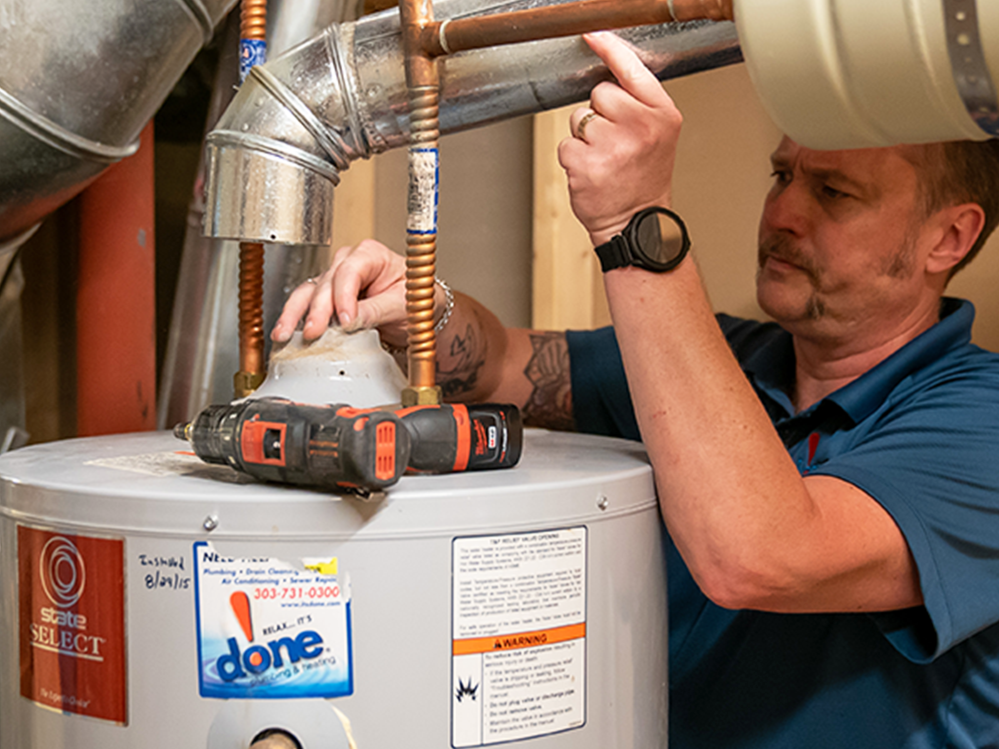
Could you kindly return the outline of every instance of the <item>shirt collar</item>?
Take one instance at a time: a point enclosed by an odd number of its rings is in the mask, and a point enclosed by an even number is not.
[[[830,401],[838,406],[857,424],[880,406],[903,379],[953,350],[970,342],[975,312],[972,303],[965,300],[945,297],[941,300],[941,320],[858,378],[828,396],[819,403]],[[744,361],[744,371],[756,385],[787,410],[788,415],[794,413],[791,398],[795,373],[795,359],[792,337],[785,331],[781,331]],[[821,404],[815,404],[805,412],[810,412]]]

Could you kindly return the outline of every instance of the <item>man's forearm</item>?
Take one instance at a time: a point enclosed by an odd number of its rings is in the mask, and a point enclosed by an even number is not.
[[[695,578],[708,595],[723,605],[780,611],[867,610],[911,605],[919,599],[918,587],[903,538],[881,506],[855,488],[825,476],[803,481],[718,327],[690,257],[672,273],[656,274],[632,268],[609,272],[604,281],[641,432],[653,465],[665,523]]]
[[[455,293],[455,304],[448,322],[437,335],[437,381],[446,400],[469,401],[480,401],[490,397],[496,389],[500,378],[499,369],[506,350],[506,336],[503,326],[495,316],[478,302],[464,294]]]
[[[437,382],[447,400],[475,402],[488,400],[518,405],[527,425],[566,430],[573,429],[568,349],[564,332],[539,331],[505,327],[490,311],[472,298],[462,294],[455,294],[455,304],[450,318],[437,337]]]

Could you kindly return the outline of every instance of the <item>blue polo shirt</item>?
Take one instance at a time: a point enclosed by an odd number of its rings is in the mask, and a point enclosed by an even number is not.
[[[791,336],[776,325],[719,316],[718,323],[802,474],[835,476],[860,487],[884,507],[902,530],[918,567],[925,605],[907,610],[874,614],[782,614],[718,608],[699,591],[672,542],[668,541],[670,696],[670,749],[800,749],[985,748],[999,745],[999,356],[970,344],[974,308],[967,301],[944,299],[940,322],[864,375],[797,415],[791,401],[795,365]],[[613,329],[568,333],[574,414],[581,431],[640,439]]]

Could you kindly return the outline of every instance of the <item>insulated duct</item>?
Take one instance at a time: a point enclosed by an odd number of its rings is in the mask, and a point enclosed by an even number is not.
[[[756,90],[773,121],[796,141],[818,149],[856,148],[963,139],[982,140],[999,134],[999,4],[993,0],[753,0],[738,0],[735,11],[741,46]]]
[[[254,68],[207,141],[208,165],[205,231],[209,236],[288,244],[324,245],[332,241],[332,191],[351,161],[408,144],[409,113],[398,12],[388,11],[350,23],[330,26],[318,36],[262,66]],[[584,100],[596,84],[607,77],[606,69],[577,36],[456,53],[441,59],[440,132],[451,133]],[[741,61],[733,23],[704,21],[637,27],[619,33],[642,51],[646,65],[664,79]],[[434,5],[435,19],[442,20],[562,4],[557,0],[438,0]]]
[[[78,193],[107,166],[137,151],[139,134],[202,45],[211,39],[215,26],[234,4],[236,0],[102,0],[96,3],[59,0],[0,0],[0,237],[2,241],[24,231]]]

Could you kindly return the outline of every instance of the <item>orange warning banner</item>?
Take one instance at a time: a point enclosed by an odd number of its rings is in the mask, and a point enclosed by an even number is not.
[[[453,640],[453,655],[464,655],[526,648],[557,643],[586,637],[586,623],[579,623],[561,627],[509,635],[501,635],[489,637]]]

